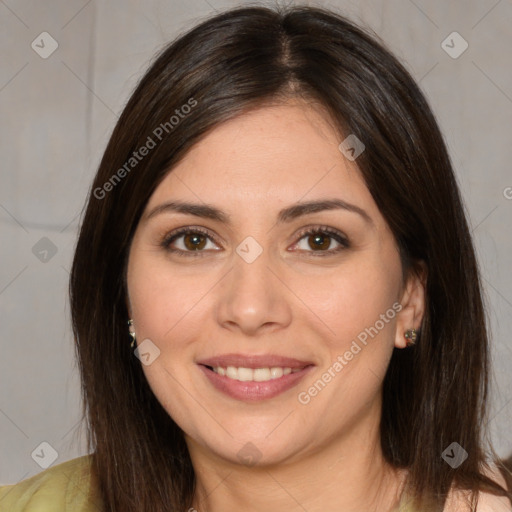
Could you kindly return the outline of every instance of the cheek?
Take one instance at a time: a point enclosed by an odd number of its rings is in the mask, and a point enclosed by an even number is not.
[[[201,311],[201,299],[214,283],[213,276],[204,275],[200,277],[193,273],[184,274],[174,270],[163,258],[156,261],[142,252],[134,255],[129,264],[128,273],[128,287],[133,316],[137,319],[136,331],[145,337],[158,340],[162,343],[172,335],[173,331],[177,331],[182,322],[188,323],[187,315],[192,314],[196,317]]]
[[[143,250],[133,256],[129,263],[128,274],[128,287],[133,316],[136,320],[136,330],[138,343],[149,338],[161,352],[149,365],[140,364],[150,387],[159,402],[178,425],[189,433],[195,434],[196,428],[189,412],[191,407],[190,396],[199,396],[194,387],[195,383],[191,380],[189,358],[186,354],[188,347],[193,346],[193,341],[201,322],[196,319],[204,314],[200,299],[211,286],[208,279],[199,279],[193,276],[185,276],[170,271],[168,263],[155,261]],[[208,418],[201,418],[204,423]]]
[[[366,259],[365,261],[361,258],[360,262],[353,262],[345,268],[341,267],[328,275],[304,278],[294,284],[298,296],[302,298],[311,312],[312,318],[320,319],[326,334],[332,342],[332,347],[338,351],[362,333],[362,339],[366,331],[376,325],[382,336],[392,337],[392,329],[396,313],[392,308],[398,297],[397,279],[399,279],[400,266],[392,260]]]
[[[351,422],[375,403],[380,391],[385,374],[393,351],[396,319],[396,309],[399,305],[396,292],[396,268],[386,271],[379,265],[352,267],[351,272],[341,272],[326,282],[322,292],[317,288],[312,291],[309,306],[322,319],[323,329],[322,341],[325,351],[321,367],[312,379],[305,383],[300,390],[310,397],[313,409],[324,416],[326,424],[337,425]]]

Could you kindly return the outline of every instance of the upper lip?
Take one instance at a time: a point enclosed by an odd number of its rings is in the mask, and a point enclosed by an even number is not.
[[[215,356],[197,361],[197,363],[205,366],[216,367],[222,367],[226,368],[229,366],[250,368],[254,369],[258,368],[277,367],[302,368],[314,364],[310,361],[303,360],[272,354],[260,355],[242,354],[232,353]]]

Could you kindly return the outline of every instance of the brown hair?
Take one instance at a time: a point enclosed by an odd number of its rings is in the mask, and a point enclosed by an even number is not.
[[[88,425],[88,441],[106,510],[129,512],[184,510],[191,506],[195,485],[194,472],[182,432],[155,397],[129,344],[126,301],[126,265],[132,236],[149,197],[161,181],[196,142],[222,122],[267,103],[296,98],[325,107],[342,135],[355,134],[367,147],[356,161],[368,188],[391,229],[399,247],[404,273],[415,271],[418,260],[427,264],[426,310],[416,347],[394,351],[384,382],[381,439],[384,456],[394,467],[409,468],[408,489],[420,507],[435,502],[441,507],[451,485],[476,492],[479,488],[504,496],[507,492],[482,474],[482,465],[487,458],[483,443],[488,387],[488,341],[478,268],[462,202],[445,143],[424,95],[406,70],[375,35],[330,10],[310,7],[248,7],[232,9],[207,19],[163,49],[145,73],[125,107],[107,145],[88,198],[71,271],[70,290],[72,320],[82,384],[83,413]],[[466,461],[454,470],[440,455],[455,440],[469,453]],[[155,144],[143,158],[134,159],[134,152],[151,141]]]

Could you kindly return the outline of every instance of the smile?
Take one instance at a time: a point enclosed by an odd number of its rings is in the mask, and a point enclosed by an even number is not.
[[[221,354],[197,361],[198,367],[206,378],[206,384],[215,390],[234,399],[242,401],[258,401],[273,398],[289,390],[298,384],[315,366],[312,360],[304,359],[299,359],[277,354],[252,354],[231,353]]]
[[[263,382],[280,378],[284,375],[301,371],[304,368],[276,367],[269,367],[252,369],[252,368],[228,366],[227,368],[219,366],[217,367],[211,368],[214,372],[222,376],[225,376],[230,379],[246,382],[254,381],[257,382]]]

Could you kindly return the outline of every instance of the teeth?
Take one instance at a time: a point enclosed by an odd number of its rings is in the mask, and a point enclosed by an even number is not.
[[[262,381],[266,381],[271,379],[271,370],[268,368],[260,368],[258,369],[254,369],[252,373],[253,373],[253,380],[258,382]]]
[[[276,379],[288,374],[299,372],[303,368],[277,367],[251,369],[253,368],[238,367],[228,366],[227,368],[219,367],[214,367],[212,370],[220,375],[236,380],[243,381],[251,381],[262,382]]]
[[[234,367],[230,366],[228,366],[226,372],[226,376],[233,379],[238,379],[238,369]]]
[[[242,367],[234,370],[238,372],[238,380],[243,381],[251,381],[253,380],[254,372],[252,369]]]

